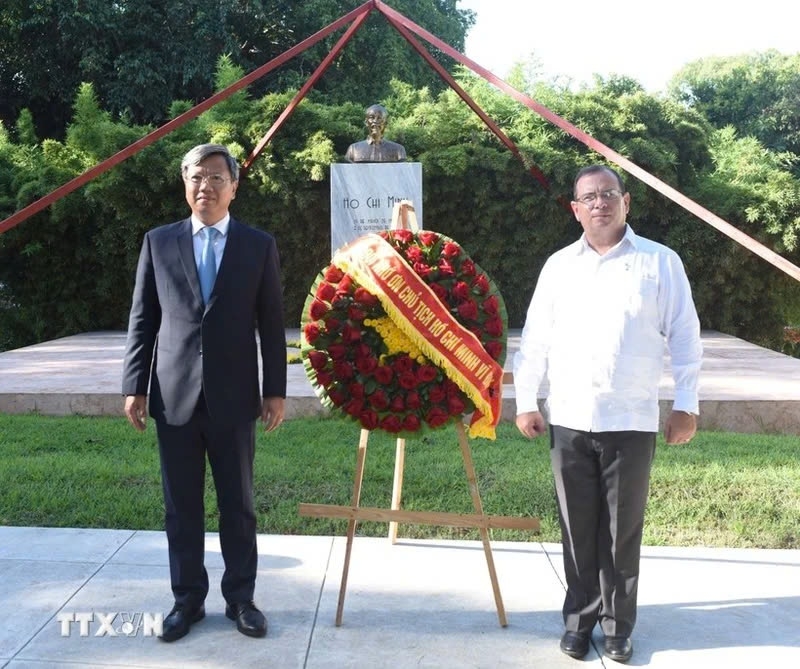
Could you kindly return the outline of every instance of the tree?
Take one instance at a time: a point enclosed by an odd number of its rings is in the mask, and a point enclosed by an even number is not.
[[[215,62],[225,54],[246,73],[259,67],[362,3],[357,0],[315,0],[271,2],[267,0],[117,0],[77,0],[68,3],[57,0],[6,0],[0,7],[0,90],[5,91],[0,103],[0,118],[11,128],[24,107],[32,112],[40,137],[62,138],[70,116],[72,100],[81,82],[92,83],[101,105],[116,119],[127,119],[134,124],[163,124],[173,99],[183,99],[198,103],[213,92]],[[339,101],[356,98],[365,103],[381,99],[388,91],[388,82],[393,74],[414,85],[441,88],[441,81],[418,56],[409,57],[411,49],[387,22],[373,13],[321,84],[319,92]],[[393,6],[462,51],[466,32],[474,20],[471,12],[457,9],[455,0],[397,0]],[[322,44],[287,63],[251,88],[254,96],[302,84],[341,34],[341,30]]]
[[[766,147],[777,152],[790,152],[800,156],[800,69],[800,54],[787,55],[771,50],[766,52],[727,57],[717,57],[702,59],[686,65],[671,80],[668,90],[672,98],[695,109],[704,115],[713,126],[720,128],[730,125],[742,136],[754,136]],[[794,167],[800,168],[800,161]]]

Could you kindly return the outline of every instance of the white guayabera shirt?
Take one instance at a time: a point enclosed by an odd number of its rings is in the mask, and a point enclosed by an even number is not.
[[[663,367],[666,341],[670,355],[675,388],[674,409],[698,413],[698,380],[702,356],[699,322],[691,295],[691,289],[680,257],[666,246],[638,236],[627,226],[623,239],[603,256],[588,246],[584,237],[552,255],[543,266],[528,312],[513,367],[518,414],[538,410],[537,395],[545,376],[550,384],[547,402],[549,423],[578,430],[598,432],[630,430],[655,432],[659,430],[658,387]]]

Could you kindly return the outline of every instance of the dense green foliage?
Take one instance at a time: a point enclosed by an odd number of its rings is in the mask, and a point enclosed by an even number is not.
[[[125,329],[137,253],[145,230],[184,217],[187,212],[179,176],[180,157],[193,145],[204,141],[225,142],[243,161],[290,102],[295,91],[254,96],[241,91],[0,237],[0,349],[92,329]],[[493,278],[506,299],[511,327],[520,327],[539,269],[547,255],[577,237],[580,230],[565,202],[570,199],[573,175],[580,166],[599,160],[580,143],[476,77],[463,72],[459,75],[462,85],[520,148],[519,161],[451,89],[437,94],[394,80],[384,101],[391,113],[389,136],[405,145],[411,159],[423,163],[424,225],[456,239]],[[698,111],[676,101],[650,96],[628,78],[614,78],[578,92],[520,80],[513,82],[544,105],[797,264],[798,258],[800,183],[788,167],[793,155],[769,150],[753,137],[740,138],[731,128],[715,129]],[[296,325],[309,285],[330,257],[329,164],[340,160],[350,142],[363,136],[363,106],[354,102],[326,103],[305,99],[243,178],[233,209],[235,216],[276,233],[282,256],[288,325]],[[789,306],[800,303],[798,283],[638,181],[628,179],[633,201],[630,219],[637,232],[672,246],[682,255],[690,275],[703,326],[778,347]],[[64,141],[38,140],[29,113],[22,113],[12,132],[0,129],[0,217],[9,215],[137,140],[153,128],[117,120],[99,105],[93,85],[81,85]],[[240,79],[244,71],[224,56],[216,69],[218,91]],[[175,117],[191,103],[175,101],[170,112]],[[538,168],[547,177],[547,189],[530,172]]]
[[[698,110],[716,127],[732,126],[740,136],[753,136],[771,151],[795,153],[794,166],[796,174],[800,173],[800,116],[797,109],[800,102],[800,54],[786,55],[774,51],[736,56],[706,58],[686,65],[671,80],[669,90],[676,99]]]
[[[261,66],[364,3],[360,0],[310,0],[296,1],[238,0],[116,0],[85,0],[65,2],[61,0],[5,0],[0,7],[0,120],[11,126],[22,109],[29,108],[41,136],[61,139],[70,119],[75,92],[81,83],[92,83],[102,107],[115,119],[126,118],[133,123],[164,123],[173,99],[186,99],[198,103],[213,93],[214,65],[223,54],[247,73]],[[388,72],[416,86],[441,90],[444,82],[419,58],[411,57],[411,48],[386,20],[373,11],[316,89],[333,101],[351,100],[365,105],[387,96]],[[460,51],[467,31],[474,21],[471,11],[457,9],[455,0],[392,0],[391,6]],[[301,85],[344,33],[341,28],[311,49],[285,63],[253,86],[255,96]]]
[[[0,488],[0,525],[118,528],[156,530],[163,529],[163,506],[153,425],[143,434],[134,431],[123,418],[18,416],[0,415],[0,479],[8,483]],[[792,549],[800,548],[800,464],[798,440],[790,435],[751,435],[701,431],[688,447],[666,446],[660,437],[655,459],[645,526],[645,545],[750,547]],[[299,503],[350,505],[359,432],[346,417],[287,420],[275,433],[258,433],[255,466],[255,498],[259,533],[344,535],[347,521],[299,516]],[[538,516],[542,531],[492,530],[494,540],[560,542],[546,437],[531,441],[521,436],[513,424],[505,422],[498,427],[498,440],[472,440],[471,451],[484,510],[490,515]],[[406,442],[402,503],[403,509],[473,513],[460,447],[453,430],[442,429]],[[379,431],[370,434],[361,495],[361,506],[390,508],[396,443],[389,434]],[[477,531],[451,527],[400,525],[399,536],[417,538],[478,538]],[[206,488],[207,530],[217,531],[218,521],[211,475]],[[386,536],[386,524],[364,522],[357,528],[361,535]]]

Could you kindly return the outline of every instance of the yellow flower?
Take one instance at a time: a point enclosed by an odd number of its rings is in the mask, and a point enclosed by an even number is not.
[[[377,319],[365,319],[364,324],[375,329],[381,337],[388,349],[387,355],[393,355],[399,353],[406,353],[412,358],[423,364],[427,361],[422,352],[404,332],[387,316]]]

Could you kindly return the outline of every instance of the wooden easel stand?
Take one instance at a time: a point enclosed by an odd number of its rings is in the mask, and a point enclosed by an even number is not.
[[[480,533],[488,568],[500,625],[505,628],[507,620],[498,581],[489,538],[489,528],[503,528],[539,531],[539,519],[488,515],[484,514],[470,447],[463,423],[459,420],[455,425],[475,514],[416,511],[404,511],[399,508],[402,486],[405,440],[398,438],[395,466],[395,475],[391,509],[360,507],[360,499],[369,434],[368,430],[362,429],[359,441],[351,507],[320,504],[300,504],[299,513],[304,516],[348,519],[345,556],[336,615],[336,626],[341,625],[354,536],[359,521],[390,522],[389,539],[396,542],[397,523],[421,524],[478,528]]]

